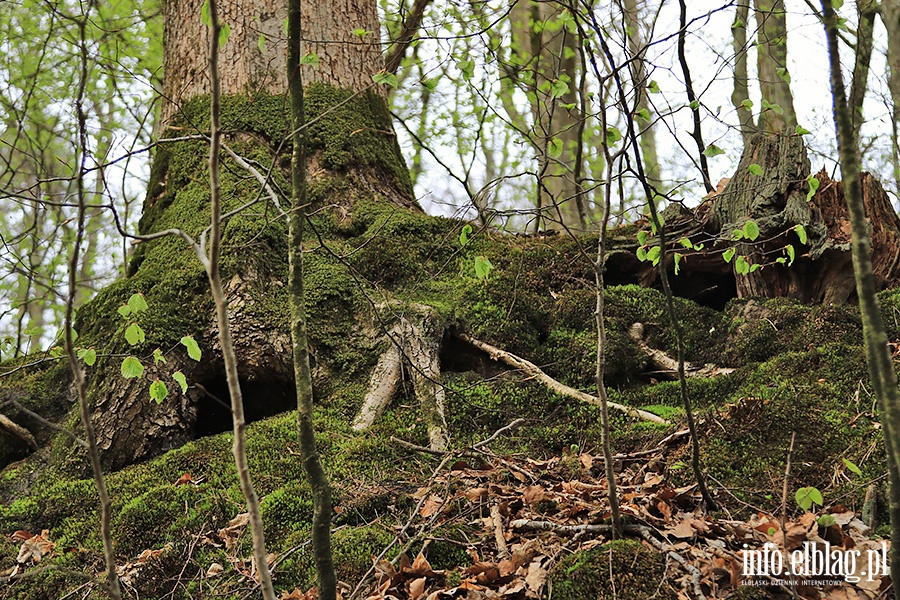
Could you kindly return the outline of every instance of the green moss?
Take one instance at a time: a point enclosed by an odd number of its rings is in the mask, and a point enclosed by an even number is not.
[[[677,592],[666,582],[673,577],[667,571],[666,559],[662,554],[634,540],[619,540],[567,556],[551,570],[548,580],[553,598],[557,600],[604,600],[621,597],[624,592],[632,600],[677,598]]]

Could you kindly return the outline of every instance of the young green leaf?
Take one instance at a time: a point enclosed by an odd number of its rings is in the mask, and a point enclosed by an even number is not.
[[[302,65],[310,65],[314,67],[319,65],[319,58],[316,53],[311,52],[307,52],[304,56],[300,58],[299,63]],[[395,85],[391,87],[397,87]]]
[[[187,350],[189,357],[194,360],[199,362],[202,354],[199,346],[193,337],[194,336],[185,336],[180,339],[181,344],[185,346]]]
[[[230,26],[226,23],[222,23],[219,32],[219,47],[221,48],[225,46],[230,35],[231,31]]]
[[[748,168],[748,172],[753,175],[760,176],[763,174],[763,169],[759,164],[753,163]]]
[[[136,345],[145,341],[145,332],[137,323],[133,323],[125,330],[125,340],[131,345]]]
[[[469,59],[458,61],[456,66],[462,74],[464,79],[468,80],[472,78],[474,74],[475,64],[473,60]]]
[[[795,250],[793,245],[788,245],[784,248],[788,256],[788,265],[790,266],[794,263],[795,257]]]
[[[50,349],[49,353],[52,358],[60,358],[66,353],[61,346],[55,346]]]
[[[384,84],[388,85],[393,88],[396,88],[398,85],[398,80],[394,74],[383,71],[378,73],[377,73],[372,76],[373,81],[378,84]]]
[[[127,304],[130,309],[131,313],[135,313],[144,311],[148,309],[148,306],[144,297],[142,293],[135,293],[128,300]]]
[[[154,364],[165,364],[166,360],[160,348],[155,348],[153,354]]]
[[[726,263],[730,263],[732,259],[736,253],[736,249],[734,248],[728,248],[723,254],[723,259]]]
[[[760,231],[758,226],[756,222],[752,220],[747,220],[743,228],[743,236],[747,239],[751,241],[755,241],[759,237]]]
[[[121,372],[123,377],[128,378],[138,378],[142,376],[144,370],[144,366],[139,359],[133,356],[129,356],[124,359],[121,366]]]
[[[713,144],[710,144],[703,152],[704,155],[710,158],[720,155],[725,154],[724,150]]]
[[[744,234],[743,230],[739,229],[735,229],[737,230],[733,230],[731,238],[732,241],[738,241],[744,238]]]
[[[266,39],[264,34],[261,33],[257,41],[257,47],[262,54],[265,50]]]
[[[688,237],[682,237],[678,242],[681,246],[687,249],[694,249],[694,246],[691,241]]]
[[[463,226],[459,236],[459,241],[461,246],[465,246],[469,240],[469,236],[473,231],[472,225],[467,223]]]
[[[648,257],[647,249],[643,246],[637,248],[636,255],[639,261],[644,262],[646,261]]]
[[[91,366],[95,365],[96,359],[96,351],[92,348],[90,349],[77,349],[77,357],[85,362],[86,365]]]
[[[795,133],[798,135],[806,135],[812,133],[801,125],[797,125],[795,128]]]
[[[691,110],[695,110],[699,109],[700,105],[699,101],[698,100],[694,100],[689,103],[689,106]]]
[[[745,275],[749,274],[750,270],[750,265],[745,256],[739,255],[736,260],[734,266],[736,272],[740,275]]]
[[[489,274],[494,267],[486,257],[482,256],[475,256],[475,272],[477,277],[483,280],[486,280]]]
[[[656,265],[660,259],[661,251],[659,246],[653,246],[648,250],[647,255],[647,259],[654,265]]]
[[[802,244],[807,244],[807,233],[803,225],[799,224],[792,227],[798,236]]]
[[[151,383],[149,390],[151,398],[159,404],[167,397],[168,391],[165,383],[158,379],[157,379]]]
[[[549,141],[548,148],[548,153],[550,157],[555,159],[561,157],[563,150],[563,143],[561,139],[554,137]]]
[[[361,28],[355,28],[352,33],[357,37],[364,40],[365,37],[375,32]]]
[[[678,275],[680,271],[680,262],[682,258],[682,254],[681,254],[677,252],[675,253],[674,254],[674,271],[675,275]]]
[[[837,522],[834,516],[830,514],[826,514],[819,517],[816,521],[817,525],[820,527],[826,528],[836,524]]]
[[[813,504],[821,506],[823,505],[823,498],[820,491],[816,488],[811,486],[803,487],[798,489],[795,495],[796,503],[804,510],[809,510]]]
[[[845,458],[841,458],[844,464],[850,471],[859,476],[862,476],[862,472],[860,468],[852,462]]]
[[[637,233],[637,240],[640,245],[644,245],[647,243],[647,239],[649,235],[649,234],[646,230],[642,230]]]
[[[126,317],[129,316],[132,312],[132,308],[125,304],[122,305],[117,308],[118,315],[119,313],[122,317]]]
[[[832,0],[831,3],[834,10],[837,11],[841,9],[843,5],[843,0]]]
[[[651,120],[651,116],[649,110],[645,108],[641,108],[634,113],[635,117],[649,123]]]
[[[741,102],[741,107],[747,111],[751,111],[753,107],[753,103],[751,99],[746,99]]]
[[[648,85],[648,90],[652,93],[659,93],[660,89],[658,84],[655,80],[651,80]]]
[[[809,190],[807,196],[807,201],[810,201],[818,189],[820,184],[819,180],[811,175],[807,179]]]
[[[204,25],[211,28],[211,18],[210,11],[209,0],[205,0],[201,8],[201,20]]]
[[[609,127],[606,132],[606,141],[608,146],[612,146],[622,139],[622,136],[618,129],[614,127]]]
[[[749,266],[749,273],[752,273],[759,269],[762,265],[759,263],[755,263]]]
[[[172,374],[173,379],[178,383],[181,389],[183,394],[187,392],[188,387],[186,377],[181,371],[177,371]]]
[[[781,67],[776,69],[776,74],[787,83],[790,84],[791,82],[791,78],[786,68]]]

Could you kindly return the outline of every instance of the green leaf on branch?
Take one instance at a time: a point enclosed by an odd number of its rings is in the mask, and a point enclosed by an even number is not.
[[[649,123],[651,120],[651,116],[649,110],[645,108],[641,108],[634,113],[635,117]]]
[[[831,4],[833,9],[837,11],[841,9],[843,5],[843,0],[831,0]]]
[[[187,392],[188,387],[186,377],[181,371],[177,371],[172,374],[173,378],[179,385],[183,394]]]
[[[396,88],[398,85],[398,81],[395,75],[385,71],[377,73],[372,76],[373,81],[378,84],[384,84],[388,85],[393,88]]]
[[[132,355],[124,359],[121,366],[121,372],[123,377],[128,378],[137,378],[141,377],[144,371],[144,367],[140,360]]]
[[[753,163],[748,168],[748,172],[753,175],[757,176],[761,176],[763,173],[763,169],[760,164]]]
[[[648,255],[647,250],[643,245],[636,250],[636,255],[639,261],[644,262],[648,259]]]
[[[659,246],[653,246],[648,250],[647,254],[647,258],[654,266],[657,265],[660,259],[661,251]]]
[[[753,104],[752,100],[748,99],[744,99],[741,103],[741,107],[747,111],[751,111],[753,106]]]
[[[198,344],[195,339],[191,336],[185,336],[181,338],[180,343],[186,347],[189,357],[195,361],[200,361],[202,353]]]
[[[550,157],[555,159],[561,157],[563,150],[563,143],[561,139],[553,137],[549,142],[548,147],[548,154]]]
[[[60,358],[66,353],[61,346],[55,346],[50,349],[49,353],[52,358]]]
[[[125,340],[131,345],[136,345],[145,341],[145,332],[137,323],[133,323],[125,330]]]
[[[660,89],[658,84],[655,80],[651,80],[648,85],[648,90],[652,93],[659,93]]]
[[[862,476],[863,474],[860,468],[852,462],[845,458],[841,458],[844,464],[850,471],[859,476]]]
[[[469,59],[465,59],[458,62],[456,66],[462,74],[464,79],[468,80],[472,78],[474,74],[475,65],[474,60]]]
[[[362,40],[367,36],[373,34],[374,32],[370,30],[367,30],[363,28],[355,28],[352,33],[355,36]]]
[[[694,245],[693,244],[688,237],[682,237],[678,242],[681,246],[687,249],[694,249]]]
[[[818,189],[820,184],[819,180],[811,175],[809,175],[806,180],[808,184],[809,190],[807,194],[807,201],[810,201]]]
[[[674,271],[675,275],[678,275],[680,271],[680,262],[682,258],[682,254],[676,252],[675,254],[674,252]]]
[[[637,233],[637,239],[638,243],[642,245],[646,245],[649,234],[647,231],[643,230]]]
[[[796,502],[801,509],[808,510],[815,504],[819,506],[823,506],[823,498],[821,493],[817,488],[810,486],[804,487],[798,489],[795,495]]]
[[[714,144],[710,144],[703,152],[704,155],[710,158],[720,155],[724,154],[726,152]]]
[[[266,40],[265,35],[261,33],[257,41],[257,46],[261,54],[265,51]]]
[[[622,136],[618,129],[614,127],[609,127],[606,132],[606,141],[608,146],[612,146],[622,139]]]
[[[811,132],[802,126],[798,124],[795,128],[795,133],[800,136],[810,134]]]
[[[90,349],[77,349],[77,357],[85,362],[86,365],[91,366],[95,365],[96,359],[96,351],[92,348]]]
[[[157,379],[151,383],[149,389],[151,398],[159,404],[167,397],[168,391],[165,383],[158,379]]]
[[[205,0],[201,8],[201,20],[204,25],[208,27],[212,27],[210,11],[209,0]]]
[[[132,314],[135,313],[144,311],[148,309],[148,306],[144,297],[142,293],[135,293],[128,300],[127,304],[130,309]]]
[[[220,48],[224,47],[227,41],[230,36],[231,30],[230,26],[226,23],[222,23],[219,32],[219,44]]]
[[[304,56],[300,58],[299,63],[302,65],[310,65],[314,67],[319,65],[319,58],[316,53],[311,52],[307,52]]]
[[[739,255],[735,261],[735,271],[740,275],[745,275],[749,274],[750,270],[750,265],[745,256]]]
[[[793,245],[788,245],[784,248],[788,256],[788,266],[790,266],[794,263],[795,259],[795,250]]]
[[[792,227],[798,236],[802,244],[806,244],[808,239],[806,230],[803,225],[799,224]]]
[[[744,225],[743,230],[743,236],[747,239],[751,241],[755,241],[759,237],[760,231],[758,226],[756,222],[752,220],[748,220]]]
[[[791,78],[786,68],[781,67],[776,70],[777,75],[781,78],[787,83],[790,84],[791,82]]]
[[[743,230],[739,229],[737,229],[732,232],[731,241],[738,241],[744,238],[744,234]]]
[[[485,280],[488,278],[489,274],[494,267],[486,257],[482,256],[476,256],[474,265],[476,276],[480,279]]]
[[[461,246],[465,246],[469,241],[469,235],[473,232],[473,228],[471,224],[465,224],[462,228],[459,237],[459,241]]]
[[[691,110],[695,110],[699,109],[700,105],[700,103],[698,100],[694,100],[689,103],[689,106]]]
[[[160,348],[156,348],[153,352],[153,358],[155,364],[165,364],[166,361],[162,352]]]

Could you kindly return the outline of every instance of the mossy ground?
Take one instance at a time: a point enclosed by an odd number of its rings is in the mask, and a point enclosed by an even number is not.
[[[380,307],[389,301],[432,305],[443,322],[528,359],[565,384],[593,393],[595,343],[592,259],[565,236],[524,238],[483,231],[461,246],[459,221],[426,216],[364,193],[353,198],[352,210],[328,208],[328,199],[352,193],[341,171],[360,164],[403,180],[394,142],[371,130],[363,146],[341,144],[325,119],[310,137],[334,176],[311,185],[310,196],[324,207],[310,219],[305,269],[311,347],[317,375],[319,449],[335,487],[336,521],[335,550],[341,578],[351,582],[363,573],[417,503],[412,494],[427,480],[438,459],[403,451],[390,436],[425,445],[428,435],[410,391],[405,388],[369,433],[359,435],[349,429],[381,345],[374,339]],[[878,417],[868,390],[858,313],[851,307],[808,307],[778,299],[755,305],[736,300],[722,313],[679,299],[676,306],[685,326],[687,360],[738,367],[734,375],[689,381],[689,391],[702,420],[703,461],[713,477],[743,501],[769,508],[775,507],[791,433],[799,436],[792,467],[794,486],[816,485],[832,500],[856,507],[866,482],[884,473]],[[196,542],[243,511],[227,433],[204,438],[110,475],[116,548],[122,560],[173,544],[136,580],[143,597],[241,597],[246,590],[235,576],[207,579],[201,575],[212,562],[227,564],[226,550]],[[445,377],[449,432],[459,447],[481,440],[517,417],[527,422],[491,445],[496,454],[547,457],[574,449],[599,454],[599,410],[551,393],[538,384],[449,343]],[[180,240],[170,239],[138,245],[129,277],[103,290],[78,316],[79,342],[106,354],[123,352],[125,322],[115,311],[135,291],[148,297],[146,350],[172,346],[185,334],[201,335],[212,314],[204,275],[196,259]],[[49,461],[35,459],[7,467],[0,478],[0,532],[48,530],[60,553],[52,562],[67,569],[97,571],[100,561],[94,482],[61,474],[56,462],[69,448],[57,437]],[[285,413],[250,425],[248,450],[272,552],[295,551],[279,568],[278,589],[310,586],[314,569],[306,546],[311,502],[298,457],[293,416]],[[674,355],[676,343],[661,293],[631,285],[607,289],[607,379],[611,400],[650,409],[676,422],[682,414],[677,383],[650,384],[649,361],[626,336],[632,322],[644,323],[648,344]],[[254,281],[242,311],[275,330],[287,331],[286,237],[283,223],[260,205],[225,226],[226,274]],[[196,236],[205,228],[206,185],[202,142],[184,142],[159,148],[141,232],[177,226]],[[224,121],[237,151],[264,164],[284,164],[266,145],[283,139],[288,121],[281,98],[226,101]],[[40,368],[24,371],[16,384],[32,404],[59,419],[67,408],[65,367],[45,362]],[[613,444],[618,453],[650,447],[673,429],[631,420],[613,412]],[[0,597],[44,598],[47,590],[71,590],[83,583],[77,576],[50,570],[0,591]],[[455,541],[428,546],[436,567],[466,561],[463,543],[473,532],[451,530],[435,536]],[[229,164],[222,177],[227,207],[239,206],[255,194],[256,184]],[[900,292],[887,292],[881,298],[892,341],[900,338]],[[686,450],[676,448],[668,458],[676,482],[689,481]],[[625,562],[649,550],[623,543],[596,552]],[[18,544],[0,539],[0,570],[12,567]],[[486,280],[474,275],[475,256],[487,257],[495,267]],[[633,589],[660,589],[661,574],[654,570]],[[863,478],[842,469],[842,457],[861,467]],[[203,128],[203,102],[193,108],[193,121]],[[589,557],[572,557],[563,569],[582,567]],[[285,172],[275,168],[275,183],[285,189]],[[173,485],[186,472],[195,483]],[[96,373],[116,365],[100,361]],[[331,92],[322,89],[322,107]]]

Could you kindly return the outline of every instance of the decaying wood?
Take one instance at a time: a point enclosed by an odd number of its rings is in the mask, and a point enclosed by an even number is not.
[[[17,439],[26,443],[31,449],[38,449],[38,445],[32,434],[25,428],[19,425],[0,412],[0,434]]]
[[[522,371],[530,375],[556,393],[599,406],[600,400],[596,397],[565,385],[549,376],[534,364],[520,357],[460,332],[454,332],[455,336],[488,354],[493,360],[497,360]],[[662,424],[670,424],[666,420],[652,413],[613,402],[608,402],[609,407],[623,412],[635,418],[646,420]]]
[[[832,180],[824,170],[814,175],[819,182],[818,191],[808,200],[810,167],[802,136],[757,134],[750,138],[734,176],[721,182],[717,191],[710,194],[693,211],[674,204],[665,212],[667,237],[676,241],[686,237],[694,246],[703,245],[698,251],[676,244],[667,252],[666,266],[674,274],[676,252],[680,255],[679,274],[671,279],[675,294],[705,303],[722,305],[733,297],[787,297],[807,303],[845,303],[855,299],[853,279],[846,276],[851,269],[849,217],[841,183]],[[861,179],[867,216],[872,237],[873,266],[877,283],[881,289],[900,284],[900,221],[884,189],[871,174],[862,174]],[[620,244],[610,255],[607,266],[610,281],[631,281],[647,287],[656,285],[658,274],[650,262],[638,262],[625,244]],[[760,264],[752,273],[740,275],[735,272],[735,260],[726,263],[722,253],[732,247],[752,265]],[[760,234],[756,240],[733,240],[733,234],[751,219],[758,225]],[[776,261],[780,258],[788,258],[788,245],[793,247],[796,258],[791,266]],[[803,244],[795,228],[798,224],[804,228],[808,239]],[[655,236],[647,239],[648,247],[659,243]]]
[[[651,360],[656,368],[663,374],[673,379],[677,379],[678,361],[661,350],[650,347],[643,339],[644,328],[642,323],[634,323],[629,329],[628,333],[629,337]],[[719,367],[713,364],[707,364],[700,366],[685,362],[685,377],[713,377],[732,373],[735,369]]]
[[[432,308],[421,304],[410,304],[405,306],[396,323],[388,332],[390,346],[380,357],[370,379],[369,387],[360,412],[354,420],[353,427],[357,432],[367,429],[388,406],[402,378],[401,362],[405,362],[408,366],[416,397],[420,402],[423,415],[428,430],[430,445],[433,450],[445,450],[448,445],[444,407],[445,394],[441,381],[439,354],[443,331],[436,314]]]

